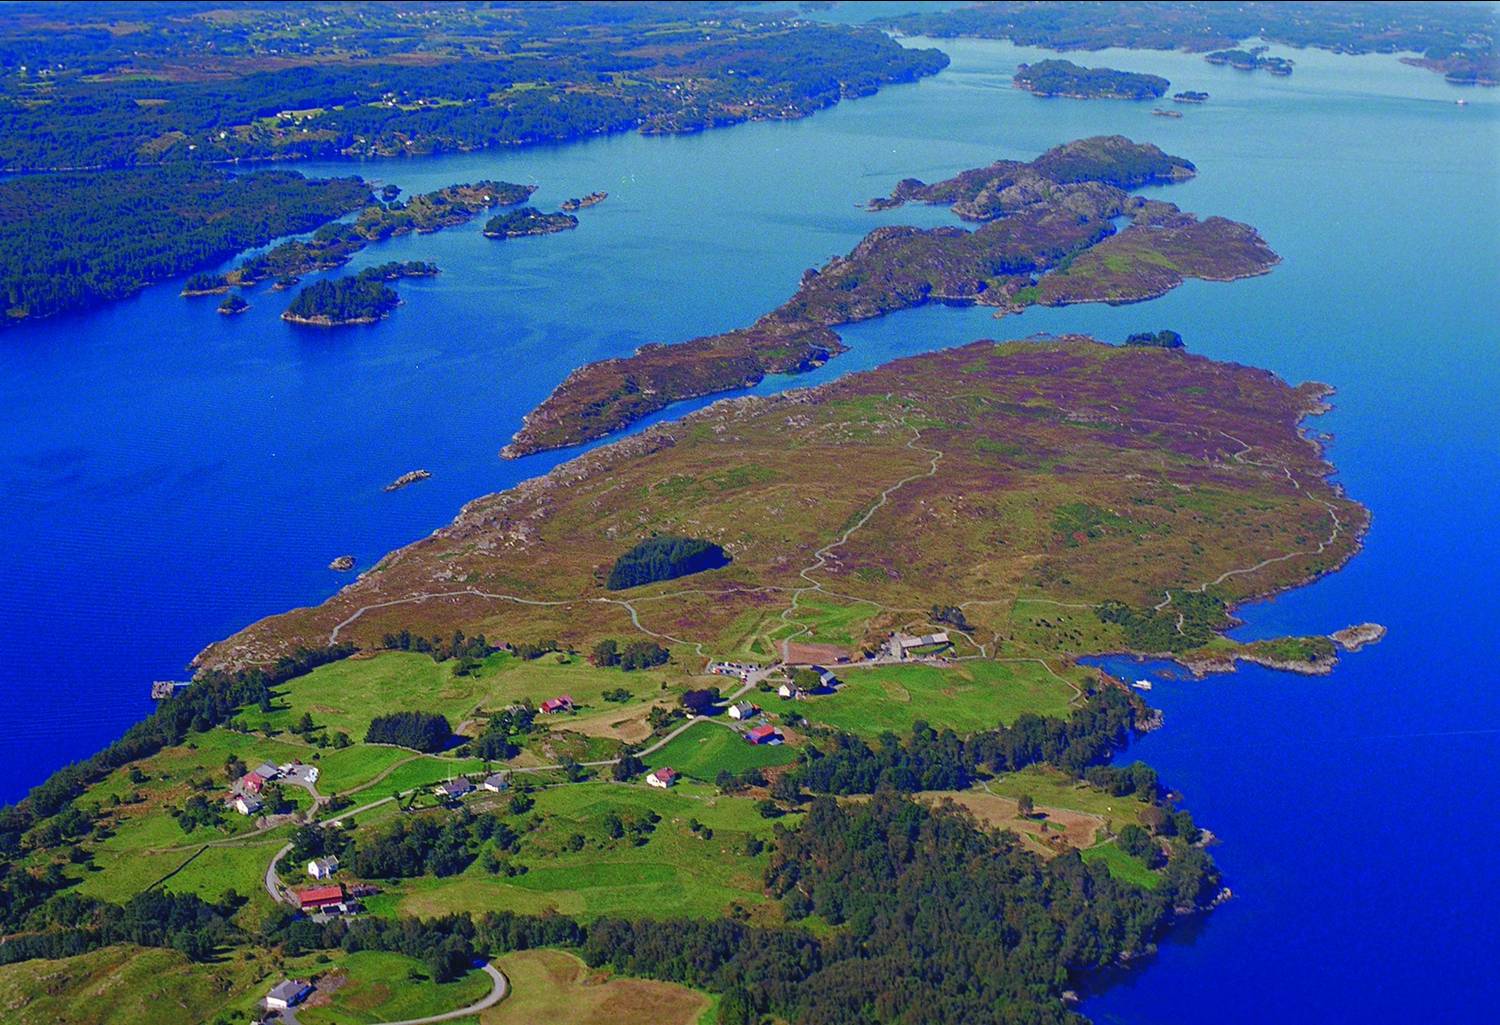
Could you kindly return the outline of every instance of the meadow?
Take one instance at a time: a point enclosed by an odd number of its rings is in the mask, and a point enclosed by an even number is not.
[[[511,992],[502,1003],[480,1015],[480,1025],[600,1025],[708,1025],[716,1001],[706,994],[670,983],[615,977],[606,972],[593,970],[571,953],[558,950],[535,950],[510,953],[495,962],[510,982]]]
[[[1001,662],[967,659],[948,668],[924,664],[888,665],[842,669],[838,688],[833,693],[814,695],[797,703],[794,710],[812,722],[871,738],[889,730],[904,735],[919,719],[938,729],[949,728],[963,735],[1011,723],[1024,712],[1065,718],[1079,686],[1088,680],[1087,672],[1071,666],[1062,670],[1077,683],[1068,684],[1039,662]]]
[[[738,774],[752,768],[764,768],[787,764],[795,760],[797,751],[786,744],[770,745],[752,745],[736,732],[712,722],[702,722],[687,730],[661,749],[644,760],[649,767],[671,767],[686,776],[710,782],[723,770]]]

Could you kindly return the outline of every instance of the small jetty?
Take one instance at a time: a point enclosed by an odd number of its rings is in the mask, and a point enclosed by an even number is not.
[[[153,681],[150,687],[150,697],[154,700],[170,699],[179,692],[190,686],[191,681]]]
[[[419,469],[403,474],[384,488],[385,492],[393,492],[409,486],[419,481],[430,478],[432,474],[427,469]]]

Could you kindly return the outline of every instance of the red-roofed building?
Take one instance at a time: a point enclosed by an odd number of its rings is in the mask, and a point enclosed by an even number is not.
[[[745,738],[748,742],[756,745],[778,742],[782,739],[775,727],[769,724],[764,724],[745,732]]]
[[[670,767],[661,767],[648,774],[646,778],[647,784],[653,787],[664,789],[671,787],[676,781],[679,775],[677,771]]]
[[[345,902],[345,895],[341,885],[330,885],[305,889],[295,892],[302,910],[315,910]]]
[[[259,794],[267,781],[266,778],[257,772],[252,771],[241,777],[240,784],[242,790],[247,793],[254,794]]]
[[[571,710],[573,706],[573,700],[570,696],[564,695],[543,701],[540,707],[541,711],[548,714],[562,712]]]

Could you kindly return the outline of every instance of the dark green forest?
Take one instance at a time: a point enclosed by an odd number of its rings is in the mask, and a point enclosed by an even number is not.
[[[293,172],[267,171],[238,176],[207,167],[177,166],[154,169],[19,177],[0,183],[0,300],[5,322],[41,317],[131,295],[148,285],[227,258],[237,252],[287,234],[304,231],[363,206],[370,199],[369,187],[358,178],[311,180]]]

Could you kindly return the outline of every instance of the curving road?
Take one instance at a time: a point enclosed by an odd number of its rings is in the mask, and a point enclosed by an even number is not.
[[[508,992],[508,981],[505,975],[491,963],[486,963],[481,969],[492,978],[492,990],[482,999],[465,1007],[427,1017],[380,1023],[380,1025],[428,1025],[476,1015],[492,1007],[505,998]],[[300,1025],[295,1008],[281,1012],[280,1019],[283,1025]]]

